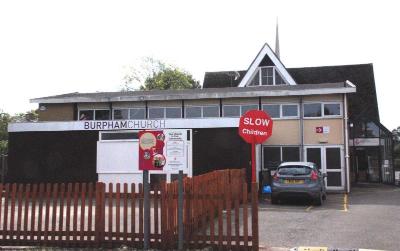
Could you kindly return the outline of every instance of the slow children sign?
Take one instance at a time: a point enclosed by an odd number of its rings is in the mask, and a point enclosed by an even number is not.
[[[254,144],[260,144],[266,141],[272,134],[273,122],[269,115],[263,111],[257,110],[250,110],[243,115],[240,119],[239,126],[239,134],[247,143]]]
[[[241,116],[239,124],[239,134],[247,143],[252,144],[252,182],[256,182],[255,157],[255,144],[260,144],[266,141],[272,134],[273,122],[269,115],[266,112],[258,110],[250,110]]]

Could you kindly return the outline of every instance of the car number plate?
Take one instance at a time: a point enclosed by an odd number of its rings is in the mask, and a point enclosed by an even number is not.
[[[292,180],[288,179],[283,181],[285,182],[283,183],[288,184],[304,184],[304,180]]]

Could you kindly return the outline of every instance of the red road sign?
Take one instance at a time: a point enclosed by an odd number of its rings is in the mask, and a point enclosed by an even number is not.
[[[252,182],[256,182],[255,154],[255,144],[260,144],[266,141],[272,134],[273,121],[267,113],[263,111],[257,110],[249,110],[245,114],[241,116],[239,126],[239,135],[248,143],[252,144]]]
[[[241,116],[239,126],[239,134],[247,143],[254,144],[260,144],[267,140],[272,134],[273,121],[267,113],[263,111],[257,110],[250,110]]]

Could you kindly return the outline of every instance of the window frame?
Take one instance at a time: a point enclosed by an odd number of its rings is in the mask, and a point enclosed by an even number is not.
[[[109,112],[109,119],[107,120],[112,120],[112,115],[113,115],[111,110],[110,109],[100,108],[93,108],[89,109],[78,109],[77,114],[77,121],[83,121],[85,120],[80,120],[80,112],[83,111],[93,111],[93,119],[91,120],[87,120],[90,121],[107,121],[105,120],[96,120],[96,110],[107,111]]]
[[[296,119],[300,117],[300,115],[299,104],[297,103],[283,103],[281,104],[280,105],[280,113],[281,117],[279,118],[286,119]],[[283,106],[285,105],[295,105],[297,109],[297,115],[293,116],[285,116],[283,113]]]
[[[258,73],[258,84],[254,84],[254,85],[249,84],[248,86],[267,86],[284,85],[288,85],[288,84],[281,74],[280,76],[282,80],[283,84],[276,84],[276,74],[279,74],[279,72],[276,66],[259,66],[258,68],[257,66],[256,74],[253,75],[250,82],[251,83]],[[262,69],[266,69],[264,68],[272,68],[273,71],[272,72],[273,81],[272,85],[266,85],[268,84],[263,85],[262,80]]]
[[[307,102],[303,103],[302,110],[303,108],[303,119],[312,119],[331,118],[342,118],[343,116],[343,106],[341,101],[331,101],[327,102]],[[305,105],[309,105],[310,104],[320,104],[321,112],[321,116],[317,117],[315,116],[311,117],[307,117],[306,118],[304,109]],[[325,113],[324,106],[327,104],[339,104],[340,109],[339,107],[340,114],[338,115],[325,115]]]
[[[117,107],[113,107],[112,112],[112,120],[142,120],[140,119],[135,119],[131,118],[131,109],[143,109],[144,111],[144,118],[141,119],[146,119],[146,107],[142,106],[138,107],[121,107],[115,106]],[[115,119],[115,110],[128,110],[128,118],[126,119]]]
[[[182,117],[182,107],[174,106],[161,107],[157,106],[152,106],[147,108],[148,110],[147,119],[181,119]],[[167,118],[166,115],[166,109],[168,108],[172,108],[179,109],[180,113],[180,117],[172,118]],[[159,118],[151,118],[150,115],[150,109],[163,109],[163,117]]]
[[[278,113],[279,113],[278,115],[280,116],[276,117],[270,117],[274,120],[277,119],[281,119],[282,115],[281,117],[281,104],[277,103],[264,103],[261,105],[262,111],[263,111],[267,112],[264,110],[264,106],[278,106]]]
[[[261,108],[262,106],[262,110],[264,110],[264,105],[278,105],[279,107],[279,117],[271,118],[274,120],[294,119],[299,119],[300,117],[300,107],[299,103],[262,103]],[[295,105],[297,108],[297,115],[295,116],[284,116],[283,113],[283,106],[285,105]]]
[[[323,117],[342,117],[342,102],[322,102],[322,111]],[[337,115],[325,115],[325,105],[329,105],[330,104],[339,104],[339,114]]]
[[[209,118],[218,118],[220,117],[219,110],[219,105],[188,105],[184,107],[184,112],[185,118],[192,119]],[[217,108],[218,114],[217,116],[209,117],[204,117],[204,108],[210,108],[208,107],[213,107]],[[187,114],[187,108],[200,108],[201,117],[188,117]]]
[[[222,117],[239,118],[243,115],[243,106],[257,106],[257,110],[261,109],[260,108],[258,104],[250,103],[246,104],[248,103],[243,103],[241,104],[223,104],[222,107]],[[234,117],[230,116],[225,116],[225,112],[224,108],[229,106],[239,106],[239,115],[237,116],[232,116]]]

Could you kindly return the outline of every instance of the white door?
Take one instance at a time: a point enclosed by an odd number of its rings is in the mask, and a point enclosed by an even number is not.
[[[325,183],[328,190],[344,190],[345,179],[344,178],[344,169],[343,146],[305,146],[305,159],[316,164],[320,168],[322,172],[327,174],[327,178],[325,179]]]

